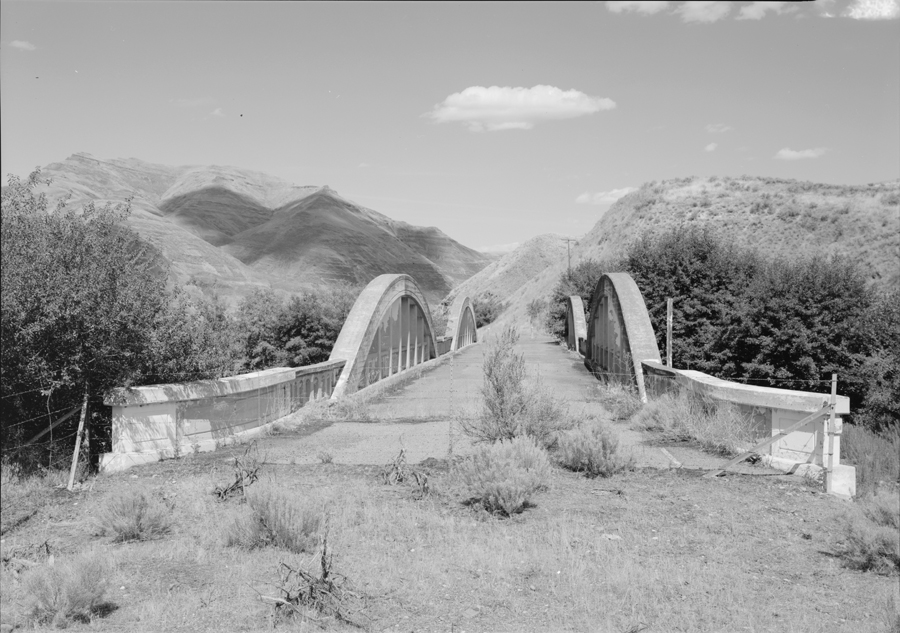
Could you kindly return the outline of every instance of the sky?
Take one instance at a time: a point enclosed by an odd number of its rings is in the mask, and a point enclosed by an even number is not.
[[[900,7],[897,0],[819,0],[815,2],[382,3],[318,2],[56,2],[4,0],[0,6],[0,130],[2,173],[20,176],[81,151],[99,158],[132,158],[169,165],[228,165],[265,172],[300,185],[328,185],[343,196],[399,220],[440,229],[469,247],[494,249],[549,232],[578,236],[588,231],[617,198],[646,182],[691,176],[767,176],[839,184],[863,184],[900,178]]]

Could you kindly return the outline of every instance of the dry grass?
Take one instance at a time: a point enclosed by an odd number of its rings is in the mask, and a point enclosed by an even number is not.
[[[457,474],[471,502],[477,502],[488,512],[509,517],[524,510],[536,492],[548,488],[551,468],[547,453],[528,436],[518,436],[511,440],[481,447],[475,454],[458,465]]]
[[[591,391],[591,396],[599,401],[610,414],[613,420],[620,421],[629,420],[640,411],[643,405],[635,389],[615,382],[599,384]]]
[[[674,395],[667,394],[646,404],[634,418],[634,425],[637,429],[656,432],[669,441],[696,441],[708,452],[728,456],[734,455],[752,446],[754,437],[752,425],[740,413],[734,405],[704,399],[688,392],[682,391]]]
[[[848,503],[810,490],[794,477],[754,477],[733,475],[708,481],[684,470],[624,472],[612,480],[591,479],[561,470],[553,472],[552,490],[533,493],[529,510],[499,522],[460,504],[464,492],[455,483],[449,463],[427,467],[435,491],[420,500],[406,486],[384,486],[379,466],[268,465],[261,486],[268,480],[297,503],[313,494],[331,508],[329,543],[334,569],[352,579],[355,589],[368,597],[365,620],[372,631],[582,631],[616,633],[646,627],[645,631],[847,633],[888,631],[896,620],[897,578],[845,569],[826,553],[837,551],[846,538],[840,527]],[[261,630],[271,627],[272,606],[258,595],[272,595],[282,561],[314,573],[319,554],[290,554],[277,546],[252,549],[222,546],[222,526],[246,507],[217,501],[208,491],[219,472],[231,473],[230,455],[209,453],[142,466],[125,473],[98,478],[79,492],[50,495],[31,522],[3,536],[2,552],[33,552],[48,540],[59,562],[89,552],[112,562],[106,599],[120,608],[91,624],[91,631],[184,631]],[[85,522],[117,489],[148,486],[175,496],[172,530],[162,539],[112,544],[92,538]],[[27,625],[27,589],[5,561],[0,569],[3,623]],[[264,443],[304,442],[304,438],[279,437]],[[327,630],[350,631],[345,625],[330,620]],[[298,621],[285,630],[316,630]]]
[[[270,546],[278,547],[295,553],[312,552],[318,542],[324,518],[324,510],[320,501],[316,499],[301,499],[265,481],[247,492],[246,496],[249,512],[241,515],[224,528],[224,542],[226,546],[237,546],[249,549]]]
[[[561,435],[555,457],[557,462],[566,469],[582,473],[590,477],[610,477],[620,472],[634,468],[634,458],[630,455],[620,453],[618,440],[612,431],[604,424],[596,420],[588,420],[578,428]]]
[[[900,425],[882,434],[875,433],[864,427],[853,425],[843,425],[840,450],[841,461],[855,466],[857,495],[862,495],[874,492],[879,486],[883,487],[900,484]]]
[[[900,570],[900,491],[878,491],[857,501],[853,510],[848,517],[845,527],[846,543],[840,553],[852,567],[863,570],[869,570],[885,574],[897,574]]]
[[[119,491],[108,499],[98,510],[94,520],[96,530],[99,535],[112,535],[115,542],[152,539],[166,534],[170,529],[169,509],[160,501],[154,498],[147,489],[128,489]]]
[[[61,560],[37,567],[27,574],[23,580],[26,598],[26,610],[29,617],[37,624],[49,624],[55,628],[64,628],[75,622],[88,622],[110,610],[111,606],[104,602],[108,586],[109,570],[102,557],[94,553],[86,553],[67,560]]]

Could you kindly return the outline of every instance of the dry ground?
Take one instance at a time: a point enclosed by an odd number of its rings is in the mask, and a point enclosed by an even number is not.
[[[886,631],[897,616],[897,579],[848,570],[835,555],[842,541],[842,518],[850,506],[791,477],[734,475],[714,480],[700,479],[699,471],[646,469],[609,479],[592,480],[556,470],[551,489],[534,498],[535,505],[513,519],[501,520],[464,505],[447,461],[430,459],[421,468],[429,473],[433,493],[418,500],[413,487],[383,485],[378,467],[331,464],[264,464],[261,476],[298,496],[319,498],[331,514],[330,542],[336,568],[368,601],[357,622],[372,631],[712,631]],[[259,599],[259,593],[273,595],[279,561],[314,566],[315,555],[299,555],[273,548],[248,551],[223,545],[224,526],[247,508],[236,499],[222,503],[209,493],[214,484],[228,482],[232,454],[224,451],[149,465],[89,481],[73,493],[44,486],[7,486],[3,495],[2,621],[6,626],[23,624],[22,560],[44,565],[49,551],[58,562],[78,552],[92,551],[111,563],[109,600],[116,608],[106,617],[72,628],[105,631],[251,631],[271,628],[272,606]],[[144,487],[169,505],[174,523],[171,533],[158,540],[120,544],[93,535],[91,519],[113,490]],[[304,429],[259,442],[261,456],[276,442],[280,449],[304,442]],[[318,630],[314,625],[297,622],[278,625],[289,630]],[[326,630],[350,630],[348,626],[326,621]]]

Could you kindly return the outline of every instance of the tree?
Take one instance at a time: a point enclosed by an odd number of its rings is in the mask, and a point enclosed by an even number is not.
[[[212,369],[208,352],[201,352],[193,337],[202,331],[202,323],[196,320],[184,296],[179,303],[167,289],[166,268],[158,253],[123,224],[130,211],[129,201],[117,206],[88,204],[79,212],[61,202],[51,211],[45,196],[34,191],[42,182],[37,170],[24,182],[12,175],[2,195],[0,230],[0,280],[3,290],[0,300],[0,337],[2,344],[0,383],[4,456],[68,409],[77,406],[87,393],[93,418],[103,415],[102,397],[109,388],[184,378],[185,373],[206,378]]]
[[[546,314],[546,321],[549,332],[553,335],[562,338],[566,325],[566,300],[571,296],[581,296],[586,312],[590,310],[591,302],[596,285],[603,273],[620,270],[620,266],[614,261],[599,261],[587,258],[562,274],[552,292]]]
[[[490,291],[485,291],[474,297],[473,304],[476,327],[481,327],[495,321],[507,306],[497,295]]]

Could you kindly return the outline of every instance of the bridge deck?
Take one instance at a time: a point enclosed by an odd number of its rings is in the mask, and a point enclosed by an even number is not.
[[[421,377],[389,394],[375,399],[367,405],[370,422],[336,422],[321,426],[297,442],[275,442],[268,446],[269,462],[317,463],[321,451],[332,454],[335,463],[356,464],[384,464],[392,460],[403,446],[409,463],[416,463],[430,457],[443,458],[448,455],[452,441],[454,454],[469,454],[473,446],[451,421],[455,415],[475,412],[479,407],[484,344],[470,346],[424,373]],[[577,416],[594,415],[610,421],[609,414],[594,395],[598,382],[585,368],[580,356],[565,349],[548,336],[524,333],[517,347],[525,356],[530,375],[539,377],[556,397],[565,400],[571,413]],[[666,446],[665,451],[627,423],[609,422],[620,441],[621,449],[633,452],[638,467],[673,468],[672,457],[685,468],[714,468],[722,459],[683,445]],[[750,472],[761,473],[757,467]]]

